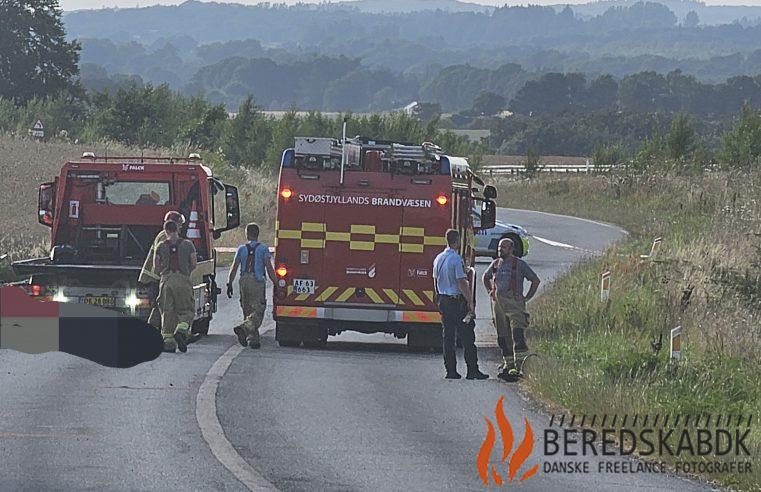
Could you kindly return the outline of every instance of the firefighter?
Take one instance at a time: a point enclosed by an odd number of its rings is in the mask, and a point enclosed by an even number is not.
[[[243,312],[244,322],[233,329],[241,345],[256,349],[260,348],[259,326],[261,326],[266,308],[266,274],[274,284],[276,279],[271,256],[268,246],[258,241],[259,233],[259,225],[250,222],[246,227],[246,234],[248,242],[239,247],[229,273],[227,285],[227,295],[230,299],[234,293],[232,283],[236,276],[239,266],[241,266],[241,273],[239,283],[241,308]]]
[[[492,300],[493,320],[497,331],[498,343],[503,353],[503,363],[500,367],[501,371],[498,377],[508,381],[514,381],[517,376],[516,361],[524,357],[528,351],[525,334],[529,318],[525,305],[536,293],[540,283],[540,279],[527,263],[513,254],[514,245],[510,238],[500,240],[498,247],[498,258],[492,262],[483,275],[482,281]],[[531,282],[528,294],[523,295],[524,278]]]
[[[154,271],[154,257],[156,249],[160,243],[163,243],[167,238],[163,228],[156,236],[152,243],[140,273],[138,281],[141,284],[148,287],[150,291],[150,297],[155,301],[158,296],[158,284],[161,277]],[[160,331],[161,329],[161,316],[155,302],[148,319],[148,323]],[[171,221],[175,222],[181,227],[185,221],[184,217],[179,211],[168,211],[164,217],[164,222]]]
[[[162,334],[164,341],[164,351],[173,352],[178,348],[182,352],[186,352],[190,326],[194,317],[195,305],[190,275],[197,265],[195,245],[190,241],[179,237],[179,225],[173,221],[167,221],[164,225],[164,231],[167,237],[156,249],[154,261],[154,270],[160,273],[158,305],[161,315]]]
[[[467,374],[466,379],[488,379],[488,376],[479,370],[473,320],[474,304],[472,297],[472,290],[465,271],[465,262],[457,252],[457,248],[460,241],[460,234],[457,230],[448,229],[445,236],[448,246],[435,259],[433,265],[434,286],[438,297],[437,302],[442,317],[443,333],[443,351],[446,374],[445,379],[460,379],[461,375],[456,370],[457,362],[455,348],[456,336],[458,332],[463,345],[465,361],[467,366]]]

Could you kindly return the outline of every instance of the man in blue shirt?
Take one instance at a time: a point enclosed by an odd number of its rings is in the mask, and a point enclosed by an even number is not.
[[[465,361],[467,366],[467,374],[466,379],[488,379],[488,375],[481,373],[478,367],[477,350],[475,344],[474,324],[471,319],[474,311],[474,301],[472,297],[472,290],[466,274],[464,261],[457,251],[460,240],[460,234],[457,230],[449,229],[446,233],[446,239],[448,247],[435,258],[433,265],[434,286],[438,297],[438,306],[442,317],[443,333],[443,351],[446,374],[446,379],[460,379],[461,377],[456,368],[457,363],[455,349],[456,336],[458,332],[463,345]],[[465,321],[467,315],[470,319]]]
[[[266,274],[274,283],[276,279],[269,249],[265,244],[258,242],[259,232],[259,226],[253,222],[246,226],[247,243],[240,246],[237,251],[234,262],[230,269],[227,286],[227,295],[230,299],[233,294],[233,282],[240,265],[241,273],[239,284],[240,292],[240,301],[244,318],[244,322],[233,329],[241,345],[253,348],[260,348],[259,326],[261,326],[266,308]]]

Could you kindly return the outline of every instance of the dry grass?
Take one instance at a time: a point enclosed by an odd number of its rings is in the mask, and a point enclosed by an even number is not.
[[[536,180],[508,180],[498,183],[503,197],[509,197],[508,206],[541,210],[579,216],[620,224],[634,234],[599,259],[576,267],[553,286],[552,295],[544,296],[535,304],[531,336],[545,360],[528,381],[535,394],[578,414],[609,413],[734,414],[757,415],[761,404],[761,278],[761,172],[750,174],[713,174],[702,176],[543,176]],[[753,474],[713,475],[720,482],[747,490],[761,488],[761,428],[756,424],[749,439],[752,452]],[[684,357],[676,371],[668,362],[668,331],[679,324],[684,328]],[[599,302],[599,274],[606,269],[613,271],[614,285],[610,303]],[[640,261],[639,254],[647,252],[654,236],[664,237],[663,247],[656,261]],[[649,344],[663,332],[667,347],[655,355]]]

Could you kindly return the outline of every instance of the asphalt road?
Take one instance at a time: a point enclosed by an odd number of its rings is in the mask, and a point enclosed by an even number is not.
[[[191,346],[187,354],[163,355],[158,360],[130,369],[110,369],[60,353],[33,356],[6,350],[0,351],[0,490],[243,490],[247,488],[229,469],[245,469],[282,490],[483,490],[475,469],[475,457],[487,431],[483,416],[492,415],[498,398],[505,396],[505,413],[513,423],[517,440],[523,436],[521,421],[525,416],[539,435],[549,420],[513,387],[494,379],[482,382],[444,380],[440,354],[411,354],[393,337],[344,334],[330,339],[326,350],[278,348],[274,341],[272,319],[265,320],[262,350],[245,349],[234,357],[224,377],[214,372],[215,362],[237,354],[230,328],[241,320],[238,304],[223,297],[209,337]],[[501,209],[499,219],[524,225],[535,236],[528,260],[546,283],[576,262],[622,237],[622,230],[573,218]],[[621,474],[557,475],[540,473],[520,486],[533,490],[698,489],[701,485],[667,475]],[[485,293],[479,290],[478,333],[482,369],[494,376],[496,356]],[[218,420],[222,427],[209,448],[208,429]],[[217,399],[198,397],[209,383]],[[197,399],[205,405],[196,421]]]

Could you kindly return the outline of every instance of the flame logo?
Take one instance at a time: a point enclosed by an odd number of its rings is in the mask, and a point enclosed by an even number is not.
[[[495,407],[495,420],[501,434],[502,448],[501,462],[505,463],[509,457],[508,468],[508,476],[509,482],[513,481],[520,469],[532,452],[534,443],[534,437],[533,430],[528,420],[524,417],[525,432],[522,440],[516,449],[512,456],[510,456],[514,442],[514,438],[512,426],[504,413],[503,406],[504,397],[500,397]],[[504,480],[494,466],[489,464],[491,455],[496,442],[496,434],[494,426],[490,420],[484,416],[487,426],[487,434],[477,455],[476,464],[479,476],[484,485],[489,486],[492,480],[497,486],[503,486]],[[532,468],[523,473],[520,478],[521,482],[531,477],[538,471],[539,465],[535,464]]]

